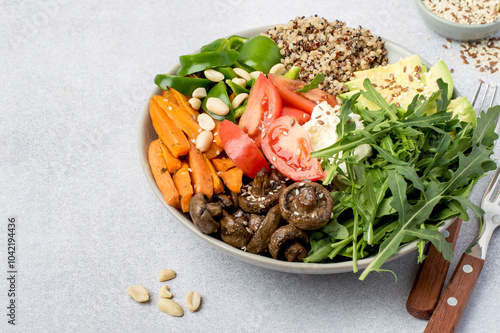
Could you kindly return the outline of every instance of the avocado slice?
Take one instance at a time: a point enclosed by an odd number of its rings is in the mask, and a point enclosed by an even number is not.
[[[436,80],[442,78],[448,85],[448,97],[451,98],[453,91],[453,80],[448,68],[442,60],[437,63],[428,71],[426,67],[417,55],[409,56],[394,64],[389,65],[356,72],[354,74],[354,78],[346,84],[350,91],[338,96],[344,99],[361,90],[363,86],[363,82],[367,77],[374,86],[377,91],[390,103],[396,103],[397,107],[406,108],[410,104],[417,93],[428,97],[435,91],[439,89]],[[361,95],[357,102],[358,106],[365,107],[371,110],[378,110],[379,107],[367,100]]]

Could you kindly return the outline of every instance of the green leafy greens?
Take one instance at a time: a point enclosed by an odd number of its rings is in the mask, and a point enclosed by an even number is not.
[[[381,268],[385,261],[397,252],[401,245],[418,239],[419,261],[424,260],[423,243],[429,241],[451,262],[453,251],[438,228],[446,219],[456,215],[468,221],[468,207],[477,216],[483,215],[482,209],[466,199],[472,187],[483,174],[496,168],[496,164],[490,158],[494,142],[499,136],[494,132],[495,121],[500,113],[500,105],[480,113],[476,127],[455,117],[447,109],[450,101],[447,97],[447,84],[438,79],[439,90],[427,98],[417,94],[407,109],[403,110],[384,100],[367,79],[361,94],[367,99],[377,104],[380,110],[370,111],[355,104],[359,93],[344,101],[337,130],[340,139],[332,146],[312,153],[313,157],[321,158],[328,172],[324,185],[334,182],[341,190],[331,193],[335,203],[332,220],[325,226],[311,235],[311,249],[304,262],[328,262],[350,258],[353,262],[353,271],[357,272],[357,260],[374,255],[373,260],[358,277],[363,281],[371,271],[386,271]],[[372,155],[360,160],[356,155],[356,147],[363,144],[371,145]],[[365,128],[360,130],[352,126],[350,113],[358,113],[364,121]]]

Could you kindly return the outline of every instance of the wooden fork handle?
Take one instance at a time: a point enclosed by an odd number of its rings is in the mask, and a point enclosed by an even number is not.
[[[442,333],[455,332],[465,308],[483,267],[484,263],[483,259],[475,257],[464,252],[434,312],[425,329],[424,333]]]
[[[429,319],[438,303],[439,298],[448,273],[450,262],[444,259],[441,253],[430,243],[427,255],[416,276],[406,304],[407,311],[413,316],[420,319]],[[446,240],[452,244],[452,249],[454,249],[459,233],[462,221],[457,217],[447,229],[449,234]]]

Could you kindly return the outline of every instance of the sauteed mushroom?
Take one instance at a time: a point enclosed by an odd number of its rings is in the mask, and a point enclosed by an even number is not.
[[[239,205],[245,212],[254,213],[266,213],[272,207],[278,203],[280,194],[285,187],[284,183],[278,180],[277,176],[273,175],[271,180],[263,167],[262,171],[259,171],[254,179],[250,184],[243,186],[241,195],[239,198]]]
[[[292,225],[288,224],[279,228],[272,234],[269,245],[269,251],[274,259],[291,261],[299,261],[306,257],[308,252],[305,247],[309,242],[307,235],[301,230]]]
[[[190,205],[190,215],[195,226],[199,229],[205,234],[209,234],[213,233],[217,231],[219,227],[219,223],[212,218],[222,215],[222,207],[217,203],[209,203],[206,195],[202,193],[198,193],[191,198]]]
[[[220,231],[221,239],[225,242],[237,248],[241,248],[245,247],[250,240],[253,234],[251,230],[247,227],[248,223],[246,214],[242,210],[238,210],[234,215],[232,215],[225,211],[223,211],[223,216],[220,222]]]
[[[302,230],[313,230],[318,229],[325,225],[329,220],[331,216],[333,205],[333,200],[328,190],[318,183],[308,181],[304,181],[299,183],[295,183],[286,188],[280,195],[279,204],[282,216],[291,224]]]
[[[278,204],[270,209],[265,218],[260,224],[257,229],[246,248],[247,252],[258,254],[264,252],[267,248],[271,237],[273,233],[278,227],[280,223],[281,218],[280,210]]]

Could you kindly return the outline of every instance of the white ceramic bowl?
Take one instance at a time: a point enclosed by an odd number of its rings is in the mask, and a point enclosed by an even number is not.
[[[143,109],[139,132],[139,155],[142,167],[148,182],[158,198],[163,204],[180,223],[204,241],[232,256],[248,263],[261,267],[285,272],[307,274],[331,274],[347,272],[352,272],[352,261],[348,261],[336,263],[314,263],[292,262],[281,261],[266,257],[249,253],[233,247],[216,238],[202,233],[195,227],[187,215],[168,205],[156,184],[150,168],[147,155],[150,142],[158,138],[152,125],[149,113],[149,101]],[[394,43],[386,40],[385,45],[388,52],[388,57],[389,63],[395,63],[402,58],[415,54],[405,48]],[[417,241],[413,241],[400,247],[399,251],[387,261],[393,260],[416,250],[417,248]],[[242,36],[251,37],[266,31],[271,26],[252,29],[235,34]],[[373,258],[366,258],[358,261],[358,267],[361,271],[372,262]],[[161,94],[161,89],[157,87],[153,90],[152,95],[157,95]],[[452,222],[448,219],[439,229],[443,230]],[[179,66],[175,66],[169,73],[174,75]],[[430,64],[424,62],[427,66]]]
[[[459,41],[472,41],[487,38],[495,34],[500,28],[500,18],[496,22],[485,24],[475,24],[471,25],[467,24],[460,24],[446,20],[435,14],[420,0],[415,0],[416,6],[422,18],[427,25],[439,34],[447,38]]]

